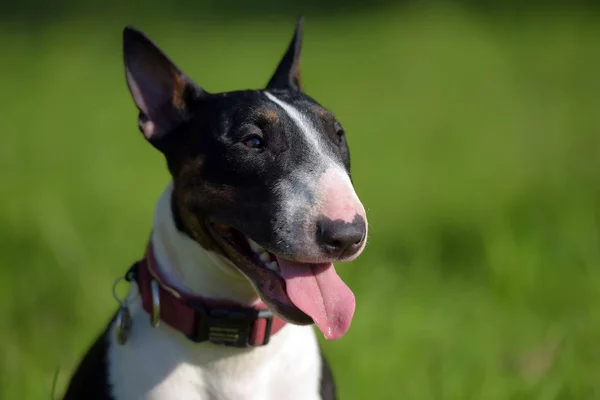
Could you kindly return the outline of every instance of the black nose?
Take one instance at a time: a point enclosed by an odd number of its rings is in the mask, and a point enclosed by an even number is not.
[[[355,254],[360,248],[365,238],[366,232],[366,224],[363,217],[356,215],[352,222],[345,222],[341,220],[332,220],[328,218],[322,218],[317,224],[317,242],[326,254],[341,259],[347,258]]]

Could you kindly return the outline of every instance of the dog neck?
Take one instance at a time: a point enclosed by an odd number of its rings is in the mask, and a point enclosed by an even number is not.
[[[173,217],[171,205],[173,185],[171,181],[158,200],[153,223],[153,229],[151,239],[159,269],[167,279],[167,284],[183,294],[199,296],[206,298],[232,300],[244,305],[253,305],[259,301],[259,297],[249,281],[237,268],[232,262],[220,255],[205,249],[188,236],[177,229]]]

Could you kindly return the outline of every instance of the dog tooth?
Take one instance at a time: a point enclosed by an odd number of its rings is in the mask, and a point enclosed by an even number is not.
[[[274,271],[278,271],[279,269],[278,265],[276,261],[269,262],[271,263],[266,264],[269,269]]]
[[[264,252],[261,252],[259,257],[261,261],[265,262],[270,261],[270,256],[266,251],[262,251]]]
[[[254,252],[259,253],[264,252],[264,249],[250,238],[247,238],[250,247]]]

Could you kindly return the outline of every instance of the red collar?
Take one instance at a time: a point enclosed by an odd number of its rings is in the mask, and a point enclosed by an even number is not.
[[[162,321],[185,335],[194,342],[208,341],[217,344],[236,347],[249,347],[265,345],[269,342],[270,336],[278,332],[286,323],[271,312],[262,302],[253,307],[243,306],[232,301],[209,299],[180,292],[167,284],[167,279],[161,274],[150,241],[144,258],[133,266],[133,277],[138,284],[144,310],[150,314],[152,325],[156,327]]]

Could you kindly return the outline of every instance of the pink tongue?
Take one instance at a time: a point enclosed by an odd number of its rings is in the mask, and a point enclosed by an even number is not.
[[[327,339],[337,339],[343,336],[349,328],[355,309],[355,298],[353,293],[337,274],[332,263],[322,264],[309,264],[290,261],[277,257],[277,261],[286,284],[287,294],[295,306],[312,318],[315,323]]]

